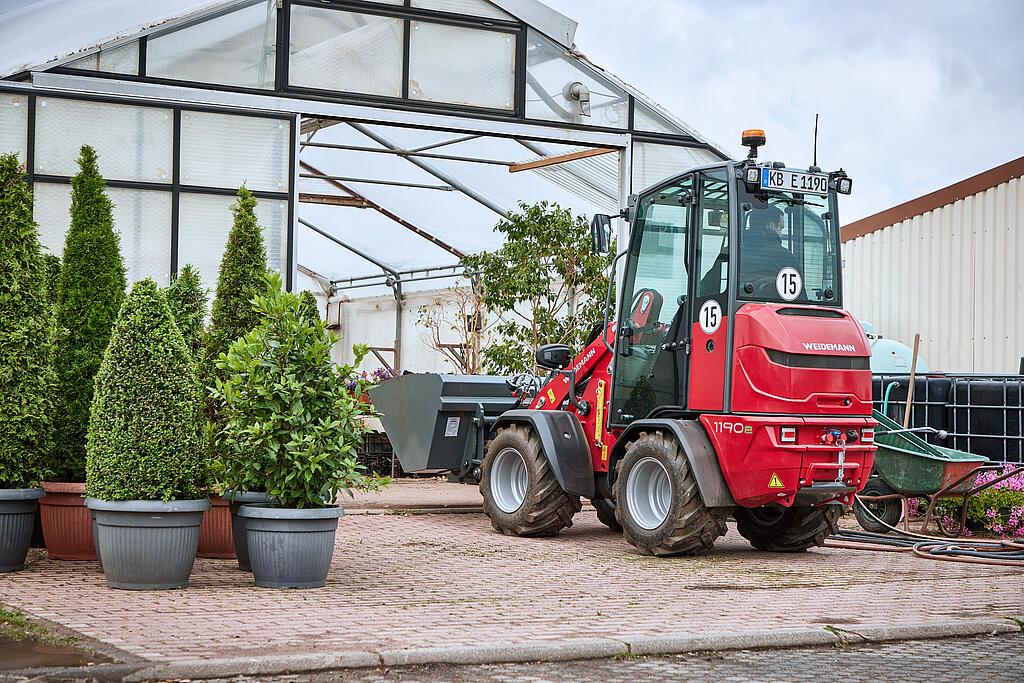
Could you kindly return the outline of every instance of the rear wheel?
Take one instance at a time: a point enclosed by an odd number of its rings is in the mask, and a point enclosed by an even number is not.
[[[903,517],[903,504],[901,498],[896,498],[883,500],[863,501],[858,497],[854,504],[854,515],[860,526],[866,531],[874,533],[887,533],[897,526]],[[878,477],[870,479],[858,496],[882,496],[896,493]]]
[[[612,531],[621,532],[622,528],[617,519],[615,511],[616,506],[614,501],[607,499],[593,499],[591,502],[597,512],[597,516],[600,521]]]
[[[774,552],[802,552],[811,547],[823,545],[826,538],[838,531],[838,520],[842,512],[841,505],[827,505],[819,507],[796,507],[784,508],[780,506],[771,505],[760,508],[737,508],[734,513],[739,533],[757,549]]]
[[[616,517],[627,540],[643,553],[660,556],[695,554],[710,549],[717,538],[725,534],[728,508],[708,508],[704,505],[686,457],[676,441],[660,432],[640,433],[636,440],[627,445],[626,453],[617,466],[617,476],[615,485]]]
[[[529,426],[517,424],[499,428],[494,438],[489,441],[481,470],[480,490],[483,497],[484,510],[495,530],[508,535],[527,536],[551,536],[572,525],[572,516],[581,510],[580,497],[567,494],[558,483],[541,449],[539,438]]]

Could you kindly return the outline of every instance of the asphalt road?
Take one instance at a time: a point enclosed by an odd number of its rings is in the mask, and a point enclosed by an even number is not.
[[[599,681],[603,683],[638,683],[659,681],[720,681],[724,682],[771,681],[801,682],[840,681],[844,683],[923,680],[932,683],[981,681],[985,683],[1019,683],[1024,680],[1024,635],[1015,634],[954,639],[932,640],[838,647],[777,650],[750,650],[664,657],[620,658],[605,660],[466,666],[433,666],[329,672],[307,675],[231,679],[232,683],[318,683],[332,681],[359,683],[433,683],[442,682],[533,683],[571,681]]]

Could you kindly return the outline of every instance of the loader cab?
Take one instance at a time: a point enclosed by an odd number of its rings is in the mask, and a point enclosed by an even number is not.
[[[836,174],[794,172],[749,160],[701,167],[668,180],[636,196],[629,213],[631,231],[619,296],[609,426],[620,427],[641,418],[729,411],[733,347],[733,327],[736,312],[749,304],[783,304],[788,308],[803,306],[837,308],[841,306],[838,225],[835,202]],[[794,182],[810,183],[805,187],[788,187]]]

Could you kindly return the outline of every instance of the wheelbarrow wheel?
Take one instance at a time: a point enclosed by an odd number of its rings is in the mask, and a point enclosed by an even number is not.
[[[483,497],[483,508],[495,530],[506,535],[525,536],[551,536],[572,525],[572,517],[581,510],[581,498],[568,494],[562,489],[541,449],[540,440],[534,431],[526,425],[514,424],[497,430],[495,437],[488,442],[481,470],[480,490]]]
[[[867,483],[854,504],[854,515],[859,525],[866,531],[873,533],[886,533],[898,526],[903,516],[903,506],[902,499],[896,498],[881,500],[861,501],[859,496],[882,496],[896,494],[893,490],[879,478],[875,477]]]
[[[616,518],[615,510],[616,506],[614,501],[602,498],[603,499],[593,499],[591,502],[595,509],[599,520],[612,531],[621,532],[622,527]]]
[[[831,504],[818,507],[794,507],[786,508],[771,505],[760,508],[737,508],[734,513],[739,533],[759,550],[774,552],[802,552],[814,546],[822,546],[826,538],[838,531],[838,520],[842,513],[842,506]]]

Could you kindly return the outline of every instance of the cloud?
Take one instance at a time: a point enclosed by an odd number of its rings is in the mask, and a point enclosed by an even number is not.
[[[548,4],[580,21],[576,43],[592,60],[628,80],[736,156],[744,154],[737,140],[743,127],[765,127],[769,136],[764,156],[799,167],[810,164],[814,113],[820,113],[819,164],[826,168],[844,167],[855,179],[855,194],[844,203],[844,221],[854,220],[1024,155],[1024,42],[1018,39],[1024,20],[1024,3],[925,1],[837,3],[794,2],[765,4],[742,0],[712,4],[696,0],[548,0]]]

